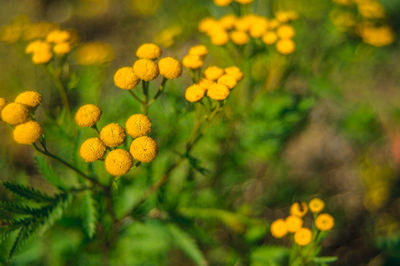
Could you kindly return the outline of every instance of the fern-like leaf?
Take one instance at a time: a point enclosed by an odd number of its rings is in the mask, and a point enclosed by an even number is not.
[[[36,164],[40,172],[47,181],[54,186],[62,190],[63,190],[67,187],[65,185],[60,178],[54,171],[53,169],[45,158],[41,156],[36,156],[35,158]]]
[[[37,190],[30,187],[25,186],[8,182],[3,182],[3,185],[9,190],[15,194],[16,194],[26,199],[35,201],[36,202],[44,202],[55,203],[57,200],[57,198],[54,198],[47,195]]]
[[[11,202],[0,201],[0,209],[14,214],[29,215],[33,215],[37,212],[41,210],[37,208],[32,208],[24,204],[22,204]]]
[[[92,194],[90,191],[86,191],[84,195],[83,201],[82,212],[83,227],[85,232],[88,236],[90,238],[92,238],[95,233],[97,220],[97,213],[96,202],[93,198]]]

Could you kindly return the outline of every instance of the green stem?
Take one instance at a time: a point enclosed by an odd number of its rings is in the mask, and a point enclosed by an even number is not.
[[[142,87],[143,91],[144,99],[142,103],[142,110],[143,114],[147,115],[148,113],[148,106],[149,90],[149,82],[146,81],[142,81]]]
[[[164,77],[158,90],[154,97],[148,102],[148,106],[152,105],[156,100],[163,92],[165,87],[165,83],[169,80]]]
[[[142,100],[135,94],[134,93],[132,90],[127,90],[131,96],[141,104],[143,104],[143,100]]]
[[[57,71],[49,64],[46,69],[47,69],[53,79],[54,82],[60,94],[61,100],[63,105],[66,110],[68,115],[70,116],[71,114],[70,106],[66,90],[60,79],[60,71]]]

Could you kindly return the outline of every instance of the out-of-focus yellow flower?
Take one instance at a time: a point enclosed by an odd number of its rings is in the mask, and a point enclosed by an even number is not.
[[[280,38],[285,39],[289,39],[294,37],[295,33],[295,31],[292,26],[288,25],[280,25],[277,30],[277,34]]]
[[[297,232],[301,228],[303,224],[303,220],[300,218],[296,216],[288,216],[285,221],[287,229],[288,232],[293,233]]]
[[[144,43],[146,44],[142,44],[137,50],[136,53],[137,57],[138,57],[142,59],[156,59],[160,57],[162,53],[162,52],[161,48],[157,45],[152,43]]]
[[[207,91],[207,96],[212,99],[218,101],[222,101],[226,99],[229,96],[230,92],[229,88],[226,86],[222,84],[218,84],[216,83],[212,85],[211,85]]]
[[[26,46],[25,53],[29,54],[33,53],[37,50],[41,49],[41,46],[46,46],[49,50],[50,48],[49,44],[43,41],[39,40],[36,40],[31,42]]]
[[[59,29],[51,31],[47,36],[46,39],[47,42],[56,43],[60,43],[65,42],[69,40],[71,36],[69,32],[65,30],[57,30]]]
[[[294,52],[296,47],[294,41],[290,39],[282,39],[277,42],[276,47],[278,51],[279,52],[285,55],[290,54]]]
[[[114,56],[113,50],[112,49],[108,44],[97,42],[93,42],[89,43],[86,43],[77,48],[75,52],[75,57],[79,65],[98,65],[102,64],[107,63],[113,60]]]
[[[202,57],[207,55],[208,53],[207,47],[204,45],[196,45],[191,47],[188,53],[189,55],[193,55]]]
[[[285,220],[281,219],[278,219],[273,222],[270,227],[271,234],[276,238],[280,238],[284,237],[287,233],[287,228]]]
[[[16,97],[14,102],[17,103],[23,104],[29,107],[34,108],[41,104],[42,100],[42,95],[35,91],[26,91],[22,93],[21,93]]]
[[[210,39],[213,44],[217,46],[221,46],[227,44],[229,40],[229,35],[228,33],[224,31],[221,31],[217,33],[213,33],[210,37],[212,39]]]
[[[179,77],[182,73],[182,68],[181,64],[177,59],[170,57],[166,57],[161,59],[158,63],[159,71],[161,75],[167,79],[175,79]]]
[[[332,229],[334,225],[334,220],[332,216],[328,214],[324,213],[319,215],[318,216],[315,221],[315,224],[318,229],[322,231],[327,231]]]
[[[298,15],[296,11],[277,11],[275,14],[276,19],[281,22],[284,23],[288,22],[289,21],[294,20],[298,18]]]
[[[309,207],[310,211],[314,213],[318,213],[322,211],[325,205],[325,204],[322,200],[318,198],[313,198],[309,203]]]
[[[139,59],[133,64],[133,68],[134,72],[141,80],[148,81],[154,80],[159,74],[159,69],[157,63],[149,59]]]
[[[377,27],[366,25],[360,25],[358,28],[358,32],[365,43],[372,45],[377,47],[386,46],[394,42],[395,36],[393,31],[389,26],[385,26]]]
[[[333,2],[334,2],[341,5],[350,5],[354,4],[354,1],[352,0],[333,0]]]
[[[380,18],[384,18],[385,16],[385,12],[383,7],[380,3],[373,1],[364,1],[366,2],[362,2],[358,3],[358,10],[361,15],[366,18],[371,19]]]
[[[237,81],[236,81],[235,77],[232,76],[227,74],[225,74],[218,78],[217,83],[222,84],[226,86],[230,89],[232,89],[237,85]]]
[[[114,78],[114,84],[119,88],[125,90],[129,90],[135,88],[140,81],[139,77],[136,75],[132,67],[122,67],[118,69],[114,75],[113,80]]]
[[[242,31],[233,31],[230,33],[230,37],[233,43],[237,45],[244,45],[248,43],[250,39],[247,33]]]
[[[220,6],[227,6],[231,4],[233,0],[213,0],[215,5]]]
[[[133,140],[130,147],[130,152],[134,159],[138,161],[148,163],[154,160],[157,154],[157,145],[155,141],[151,138],[147,136],[143,136]]]
[[[95,125],[99,120],[101,116],[102,112],[100,108],[97,106],[93,104],[88,104],[80,107],[76,113],[75,118],[76,123],[81,127],[91,127]]]
[[[20,38],[22,33],[22,27],[19,25],[5,25],[0,28],[0,40],[7,43],[13,43],[17,42]]]
[[[200,56],[192,55],[188,54],[190,55],[186,55],[182,60],[182,63],[186,68],[191,69],[198,69],[202,67],[203,65],[203,61]]]
[[[276,19],[271,19],[270,21],[269,19],[268,28],[274,30],[272,29],[276,29],[280,24],[280,21],[279,21]]]
[[[249,4],[253,2],[255,0],[235,0],[237,3],[242,4]]]
[[[265,44],[270,45],[276,42],[278,38],[276,33],[272,31],[269,31],[267,32],[263,35],[262,40]]]
[[[165,47],[170,47],[174,44],[175,40],[176,37],[182,33],[182,27],[177,25],[175,26],[169,27],[164,29],[160,32],[154,37],[154,42]]]
[[[308,210],[307,204],[305,202],[301,202],[301,206],[298,202],[294,202],[296,203],[293,203],[290,209],[290,214],[293,216],[303,217],[307,212]]]
[[[193,84],[186,89],[185,94],[185,99],[190,102],[196,102],[201,100],[204,96],[206,89],[201,86],[197,84]]]
[[[204,77],[209,80],[214,81],[216,80],[224,74],[224,70],[221,68],[217,66],[209,66],[204,72]]]
[[[306,228],[302,228],[297,231],[296,232],[294,236],[294,241],[299,245],[304,246],[310,243],[312,239],[312,233],[310,229]]]
[[[60,27],[56,24],[48,22],[36,22],[38,23],[33,23],[29,24],[24,27],[23,39],[28,41],[31,40],[39,38],[44,38],[52,31],[59,28],[57,27]]]
[[[224,69],[225,73],[235,78],[237,82],[241,80],[243,78],[243,74],[241,70],[238,67],[234,66],[230,66],[232,67],[228,67]]]
[[[345,30],[351,27],[355,26],[356,22],[356,18],[354,17],[353,13],[347,11],[343,11],[339,9],[334,9],[330,14],[330,18],[333,24],[340,30]]]
[[[119,124],[115,123],[111,123],[101,129],[100,134],[100,138],[106,146],[113,148],[123,144],[126,138],[126,134],[124,130]]]
[[[61,42],[63,43],[57,43],[53,48],[54,53],[58,55],[63,55],[69,53],[71,51],[71,47],[70,43],[66,42]]]
[[[106,151],[106,147],[102,141],[99,138],[95,137],[94,138],[90,138],[84,141],[81,146],[80,149],[80,156],[87,162],[93,162],[103,158],[104,155]]]
[[[239,17],[241,18],[237,18],[234,23],[234,27],[239,31],[243,31],[245,32],[249,30],[251,22],[252,22],[251,19],[253,17]]]
[[[0,97],[0,114],[1,112],[6,105],[7,103],[5,99]]]
[[[35,52],[34,51],[32,58],[32,62],[35,64],[44,64],[49,62],[53,56],[52,52],[49,50],[39,50]]]
[[[217,25],[219,25],[218,21],[215,19],[211,17],[207,17],[203,19],[202,19],[199,24],[198,28],[200,32],[204,32],[204,33],[209,31],[209,30],[213,28]]]
[[[3,121],[11,125],[16,125],[24,123],[29,120],[29,111],[28,107],[22,104],[16,103],[9,103],[2,109],[1,113],[1,117]]]
[[[259,38],[264,35],[268,28],[268,23],[267,19],[263,17],[258,17],[254,23],[250,24],[250,31],[249,29],[250,35],[254,38]]]
[[[224,16],[219,20],[221,26],[226,29],[228,30],[233,28],[236,20],[238,18],[234,15],[232,14],[228,14]]]
[[[34,143],[35,142],[42,136],[43,132],[42,128],[38,122],[34,121],[28,121],[28,122],[21,124],[17,125],[14,130],[13,133],[13,137],[16,142],[20,144],[22,144],[29,145]]]
[[[131,116],[130,116],[126,122],[125,125],[126,130],[128,135],[129,135],[134,138],[135,138],[147,135],[151,131],[152,125],[152,124],[148,116],[141,114],[135,114]]]
[[[200,86],[204,89],[207,90],[210,86],[214,84],[215,82],[204,78],[200,80],[198,84]]]
[[[130,169],[132,167],[133,161],[131,156],[130,153],[122,149],[116,149],[109,152],[105,159],[105,165],[106,171],[110,174],[114,176],[120,176],[126,174]]]

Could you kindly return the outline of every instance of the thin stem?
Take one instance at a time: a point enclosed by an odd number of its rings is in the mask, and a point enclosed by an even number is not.
[[[134,93],[132,90],[127,90],[132,97],[140,103],[143,104],[143,100],[142,100],[135,94]]]
[[[154,97],[148,102],[148,106],[152,105],[156,100],[163,92],[165,87],[165,83],[169,80],[164,77],[158,90]]]
[[[143,114],[147,115],[148,111],[148,104],[149,92],[148,88],[149,84],[150,83],[146,81],[142,81],[142,87],[143,91],[144,99],[142,103],[142,108]]]
[[[60,79],[60,75],[58,70],[58,72],[49,64],[46,69],[47,69],[53,79],[54,82],[60,94],[61,99],[62,103],[68,114],[69,115],[71,115],[71,112],[68,97],[66,91],[66,90]]]

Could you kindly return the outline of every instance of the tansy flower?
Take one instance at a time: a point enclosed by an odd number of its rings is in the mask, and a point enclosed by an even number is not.
[[[133,68],[135,74],[141,79],[145,81],[149,81],[153,80],[157,77],[159,73],[159,69],[157,63],[149,59],[139,59],[134,63]]]
[[[69,53],[71,51],[71,47],[70,43],[66,42],[61,42],[63,43],[57,43],[53,48],[54,53],[58,55],[63,55]]]
[[[24,123],[29,120],[29,111],[28,107],[22,104],[16,103],[9,103],[2,109],[1,113],[1,117],[3,121],[11,125],[17,125],[23,123]]]
[[[299,245],[304,246],[310,243],[312,239],[312,231],[307,228],[302,228],[297,231],[296,232],[294,236],[294,241]]]
[[[130,147],[130,152],[133,158],[138,161],[147,163],[153,161],[157,154],[157,145],[155,141],[151,138],[147,136],[143,136],[133,140]]]
[[[137,86],[137,85],[140,81],[139,77],[135,74],[133,68],[131,67],[122,67],[118,69],[114,75],[114,84],[121,89],[126,90],[128,90],[132,89]]]
[[[242,31],[234,31],[230,33],[230,37],[233,43],[237,45],[243,45],[248,43],[249,42],[249,38],[248,34]]]
[[[200,80],[198,84],[200,86],[204,89],[207,90],[210,86],[214,84],[216,82],[206,79],[205,80],[204,78]]]
[[[13,133],[13,137],[16,142],[20,144],[24,144],[29,145],[34,143],[35,142],[42,136],[43,132],[42,128],[38,122],[34,121],[28,121],[28,122],[21,124],[17,125],[14,130]]]
[[[281,22],[285,23],[291,20],[294,20],[298,18],[298,16],[297,12],[293,11],[277,11],[275,14],[276,19]]]
[[[136,53],[137,57],[141,58],[142,59],[156,59],[160,57],[162,52],[160,47],[155,44],[151,43],[144,43],[146,44],[142,44],[137,50]]]
[[[287,229],[285,221],[282,219],[278,219],[273,222],[270,227],[271,234],[276,238],[280,238],[284,237],[287,233]]]
[[[197,46],[192,46],[189,51],[188,53],[189,55],[193,55],[203,57],[201,56],[206,56],[208,53],[207,47],[204,45],[195,45]]]
[[[110,174],[114,176],[120,176],[126,174],[130,169],[132,167],[133,161],[131,156],[130,153],[122,149],[116,149],[109,152],[105,159],[105,165],[106,171]]]
[[[285,39],[289,39],[294,37],[295,33],[295,32],[292,26],[288,25],[280,25],[277,30],[277,34],[280,38]]]
[[[307,204],[305,202],[301,202],[301,207],[300,204],[298,202],[294,202],[296,203],[293,203],[290,209],[290,214],[293,216],[303,217],[307,212],[308,210]]]
[[[152,124],[150,120],[146,115],[140,114],[135,114],[131,116],[130,116],[126,122],[125,125],[125,129],[126,127],[127,134],[134,138],[140,137],[146,135],[151,132]]]
[[[303,220],[300,218],[296,216],[288,216],[285,221],[288,232],[289,232],[293,233],[297,231],[301,228],[303,224]]]
[[[230,91],[228,87],[222,84],[218,84],[216,83],[212,85],[211,85],[209,89],[207,91],[207,96],[214,100],[219,101],[225,100],[229,95]]]
[[[159,71],[161,75],[167,79],[175,79],[179,77],[182,73],[182,68],[181,64],[177,59],[170,57],[166,57],[161,59],[158,63]]]
[[[317,198],[312,199],[309,203],[309,208],[311,212],[315,213],[319,213],[323,209],[325,204],[324,203],[321,199]]]
[[[203,66],[203,62],[200,57],[201,56],[193,55],[189,55],[191,54],[187,55],[183,58],[182,63],[185,67],[189,69],[193,69],[193,70],[201,68]]]
[[[240,4],[249,4],[253,2],[255,0],[234,0]]]
[[[54,30],[47,35],[46,40],[47,42],[58,43],[66,42],[71,36],[69,32],[64,30]]]
[[[218,6],[227,6],[232,3],[233,0],[214,0],[214,4]]]
[[[123,128],[119,125],[115,123],[111,123],[101,129],[100,134],[100,138],[106,146],[111,147],[115,147],[120,145],[125,142],[126,134]]]
[[[212,28],[218,23],[214,18],[208,17],[203,19],[202,19],[199,24],[198,28],[200,32],[206,32],[210,30]]]
[[[322,231],[327,231],[332,229],[334,225],[334,220],[332,216],[328,214],[324,213],[319,215],[318,216],[315,221],[315,224],[318,229]]]
[[[196,102],[201,100],[204,96],[206,89],[201,86],[197,84],[193,84],[186,89],[185,94],[185,99],[190,102]]]
[[[99,120],[101,116],[102,112],[99,107],[93,104],[86,104],[88,105],[81,106],[76,113],[75,118],[76,123],[81,127],[90,127],[95,125]]]
[[[75,52],[75,57],[79,65],[94,65],[103,64],[112,61],[114,57],[114,54],[112,48],[108,44],[97,42],[94,42],[90,43],[86,43],[79,47]]]
[[[42,64],[46,63],[50,61],[53,55],[51,51],[51,47],[48,43],[44,42],[37,46],[33,52],[32,61],[35,64]]]
[[[235,78],[237,82],[241,80],[243,78],[243,74],[239,68],[235,66],[230,66],[232,67],[228,67],[224,69],[226,74],[227,74]]]
[[[276,42],[277,38],[278,38],[276,33],[271,31],[266,32],[262,37],[262,40],[265,44],[270,45]]]
[[[16,97],[14,102],[17,103],[23,104],[29,107],[34,108],[41,104],[42,100],[42,95],[35,91],[26,91],[22,93],[21,93]]]
[[[385,12],[383,7],[380,3],[376,2],[368,1],[369,2],[359,3],[358,4],[358,10],[361,15],[366,18],[384,18],[385,16]]]
[[[206,70],[205,68],[204,74],[205,78],[212,81],[216,80],[224,74],[224,70],[221,68],[217,66],[209,66]]]
[[[268,28],[268,23],[267,19],[263,17],[258,17],[255,22],[250,25],[250,35],[254,38],[260,38],[265,33]]]
[[[248,17],[243,17],[236,19],[234,23],[234,28],[235,26],[236,30],[245,32],[248,31],[250,26],[251,20],[248,19]]]
[[[6,105],[6,100],[4,98],[0,98],[0,113]]]
[[[293,53],[295,49],[295,44],[292,40],[288,39],[283,39],[279,41],[278,41],[276,45],[277,50],[282,54],[286,55],[289,54]]]
[[[362,38],[364,42],[377,47],[385,46],[390,44],[393,43],[393,42],[395,38],[393,30],[390,27],[386,26],[377,27],[361,25],[358,28],[359,33]]]
[[[237,81],[236,80],[233,76],[226,74],[224,74],[224,75],[219,78],[218,77],[217,83],[222,84],[226,86],[230,89],[232,89],[237,85]]]
[[[280,22],[276,19],[271,19],[270,21],[269,19],[268,28],[271,29],[276,29],[280,24]]]
[[[220,32],[212,34],[210,37],[212,38],[210,39],[213,44],[217,46],[221,46],[227,44],[229,40],[229,35],[228,33],[224,31],[220,31]]]
[[[25,53],[28,54],[34,53],[35,51],[43,49],[44,46],[46,50],[46,47],[49,51],[50,49],[50,45],[44,41],[39,40],[35,40],[35,41],[30,42],[27,46],[25,50]]]
[[[230,14],[223,16],[220,20],[220,25],[224,28],[228,30],[233,28],[236,20],[237,19],[235,15],[231,14]]]
[[[80,156],[87,162],[93,162],[98,160],[102,158],[104,155],[106,151],[106,147],[102,141],[99,138],[95,137],[94,138],[90,138],[84,141],[81,146],[80,149]]]

